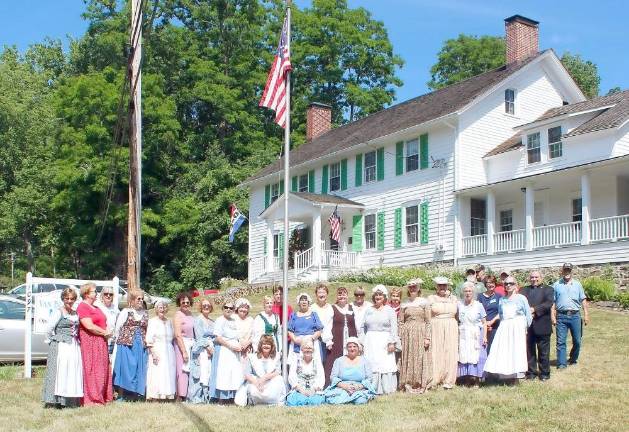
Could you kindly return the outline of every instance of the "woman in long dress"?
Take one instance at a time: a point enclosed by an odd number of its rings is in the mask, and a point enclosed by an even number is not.
[[[202,299],[199,305],[201,314],[194,319],[194,336],[195,342],[191,349],[189,381],[189,385],[187,397],[187,401],[194,403],[209,403],[211,398],[209,385],[211,372],[211,365],[214,349],[213,339],[214,335],[214,321],[210,318],[210,314],[213,310],[212,302],[208,299]]]
[[[146,334],[148,323],[148,314],[144,308],[144,293],[140,290],[128,292],[128,303],[130,307],[123,309],[117,318],[115,334],[116,340],[116,352],[113,373],[113,383],[118,389],[118,400],[144,398],[146,390],[146,382],[148,358],[148,353],[146,347]]]
[[[433,386],[442,385],[444,389],[452,389],[456,382],[458,362],[458,325],[456,317],[458,306],[458,299],[448,289],[450,284],[448,279],[444,277],[437,277],[433,279],[436,285],[436,294],[428,297],[431,309],[431,328],[432,336],[431,340],[433,375]]]
[[[395,312],[387,303],[387,296],[388,292],[384,285],[376,285],[372,290],[372,297],[373,305],[366,310],[362,328],[359,333],[364,342],[364,355],[373,375],[372,382],[377,394],[386,394],[395,392],[397,388],[397,364],[395,354],[396,348],[401,346],[398,335],[398,324]]]
[[[330,381],[330,375],[335,360],[345,354],[345,341],[350,337],[357,337],[357,332],[353,308],[348,302],[348,292],[346,287],[339,287],[337,290],[337,300],[335,304],[331,306],[333,311],[332,317],[328,326],[324,325],[322,336],[322,340],[326,341],[326,345],[327,353],[325,357],[324,367],[325,373],[325,386],[329,385]]]
[[[263,335],[260,339],[256,352],[252,353],[247,356],[248,360],[246,369],[244,375],[246,382],[245,386],[247,398],[236,402],[241,406],[248,403],[252,405],[283,405],[286,395],[286,388],[282,376],[281,359],[277,353],[274,342],[273,337],[269,335]]]
[[[192,347],[194,343],[194,321],[191,310],[193,299],[192,295],[187,292],[177,294],[176,305],[180,308],[175,314],[173,322],[174,334],[175,337],[173,343],[175,351],[176,361],[176,375],[177,389],[176,398],[179,402],[185,400],[187,396],[190,366],[189,361]]]
[[[175,398],[176,390],[176,362],[173,344],[174,334],[174,330],[171,322],[167,317],[168,305],[164,302],[160,300],[155,305],[156,316],[149,319],[146,334],[146,344],[149,352],[147,369],[146,400],[171,400]]]
[[[93,282],[81,286],[80,293],[83,301],[76,307],[80,322],[79,337],[83,370],[83,397],[80,404],[86,406],[100,404],[105,404],[113,400],[112,376],[110,367],[107,340],[112,334],[107,328],[107,322],[106,317],[100,309],[94,305],[97,293],[96,286]]]
[[[262,301],[263,303],[263,310],[253,319],[252,336],[252,345],[256,350],[262,335],[271,335],[274,339],[278,353],[282,353],[282,329],[279,316],[273,312],[273,298],[269,296],[264,296]]]
[[[465,282],[462,287],[463,300],[459,302],[458,308],[459,328],[459,346],[458,377],[463,379],[464,384],[468,384],[478,388],[480,380],[483,376],[485,363],[487,356],[486,345],[487,347],[487,332],[486,313],[482,304],[478,301],[474,299],[475,293],[475,286],[473,282]]]
[[[331,383],[324,393],[326,402],[330,404],[364,404],[373,399],[376,394],[376,390],[373,384],[373,374],[368,360],[360,354],[361,345],[359,339],[351,336],[346,342],[346,348],[347,354],[339,358],[335,361],[331,375]]]
[[[500,325],[497,331],[488,357],[484,367],[485,372],[496,374],[499,378],[511,380],[515,383],[519,379],[524,378],[525,374],[528,369],[526,341],[526,332],[532,321],[529,303],[526,297],[515,292],[519,288],[514,278],[510,275],[504,283],[506,293],[505,297],[501,298],[499,304]]]
[[[244,381],[244,377],[241,359],[241,354],[242,348],[239,342],[239,331],[237,323],[234,317],[234,313],[235,307],[233,302],[229,301],[223,305],[223,315],[217,318],[214,327],[214,354],[212,364],[212,371],[210,379],[210,396],[214,399],[221,403],[232,403],[237,391]]]
[[[46,338],[49,342],[49,349],[47,361],[46,375],[44,379],[43,400],[46,406],[63,407],[73,407],[78,406],[83,395],[83,382],[81,353],[78,339],[79,323],[78,315],[72,308],[78,296],[73,288],[66,288],[61,293],[61,298],[63,305],[51,318]]]
[[[301,346],[300,355],[295,358],[295,363],[290,366],[288,380],[291,389],[286,398],[286,406],[315,406],[323,404],[325,400],[323,392],[325,381],[325,376],[324,369],[319,356],[313,356],[314,348],[312,339],[308,337],[304,337]]]
[[[416,279],[407,282],[407,293],[410,299],[401,305],[399,320],[400,336],[402,348],[400,366],[400,379],[399,388],[411,393],[422,394],[432,383],[431,321],[431,312],[430,303],[424,298],[420,297],[422,280]]]
[[[300,346],[304,336],[310,336],[313,341],[315,355],[321,355],[319,352],[320,348],[319,339],[323,329],[323,325],[319,318],[317,313],[312,311],[310,307],[312,301],[310,296],[307,293],[303,292],[297,296],[298,310],[292,313],[287,324],[287,329],[290,340],[290,344],[288,354],[289,365],[295,363],[295,357],[299,355],[300,351]]]
[[[330,333],[330,329],[332,325],[333,314],[334,312],[332,306],[328,301],[329,289],[326,284],[320,283],[315,287],[315,300],[310,307],[311,311],[316,313],[323,326],[321,338],[314,343],[319,345],[316,350],[320,354],[322,362],[325,366],[327,353],[326,346],[329,341],[325,339],[325,335]]]

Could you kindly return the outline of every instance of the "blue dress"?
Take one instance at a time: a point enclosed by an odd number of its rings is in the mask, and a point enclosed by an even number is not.
[[[364,357],[360,357],[359,363],[355,365],[347,364],[346,357],[344,356],[335,360],[331,374],[331,383],[324,393],[326,402],[330,404],[344,404],[348,403],[355,404],[365,404],[375,396],[376,392],[371,380],[372,372],[368,362]],[[350,382],[360,384],[364,387],[362,390],[356,391],[350,395],[347,391],[337,386],[341,382]]]
[[[148,354],[142,334],[141,327],[146,328],[148,320],[146,312],[143,312],[140,321],[136,321],[132,315],[133,311],[127,310],[127,314],[123,314],[124,310],[119,316],[119,321],[123,322],[119,329],[118,335],[126,330],[134,332],[133,333],[131,346],[124,344],[118,343],[113,371],[113,384],[123,390],[140,396],[144,396],[146,391],[146,383]]]
[[[206,349],[213,346],[213,341],[214,321],[210,320],[206,321],[201,315],[195,319],[193,328],[195,341],[191,350],[190,371],[188,387],[187,400],[193,403],[210,403],[210,398],[209,378],[211,371],[211,358],[208,360]]]
[[[298,316],[296,312],[293,312],[290,316],[288,323],[287,330],[298,336],[313,335],[314,333],[323,329],[323,325],[321,322],[317,313],[312,311],[310,315],[302,316]],[[298,345],[291,343],[293,353],[300,353],[300,345]]]

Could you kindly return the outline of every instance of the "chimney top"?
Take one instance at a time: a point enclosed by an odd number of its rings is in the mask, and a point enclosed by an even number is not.
[[[519,15],[514,15],[505,19],[506,62],[508,64],[524,60],[529,57],[538,54],[539,50],[539,22]]]
[[[331,130],[331,118],[332,106],[317,102],[313,102],[308,105],[306,112],[306,138],[308,142]]]
[[[516,14],[510,17],[509,17],[504,20],[507,23],[514,22],[516,21],[533,26],[538,26],[539,22],[523,16],[518,14]]]
[[[331,105],[326,104],[318,102],[312,102],[308,104],[309,109],[311,107],[316,107],[320,108],[327,109],[331,110],[332,109]]]

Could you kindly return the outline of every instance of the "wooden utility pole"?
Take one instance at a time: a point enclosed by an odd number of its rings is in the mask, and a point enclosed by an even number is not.
[[[130,90],[131,94],[129,112],[129,190],[128,223],[127,277],[129,291],[140,289],[140,282],[141,262],[140,258],[141,244],[141,198],[142,194],[141,181],[141,156],[142,152],[141,115],[141,68],[142,48],[141,44],[142,32],[142,12],[140,8],[140,0],[131,0],[131,34],[129,58],[128,62]]]

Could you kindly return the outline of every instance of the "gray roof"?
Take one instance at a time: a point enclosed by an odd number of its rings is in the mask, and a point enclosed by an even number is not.
[[[493,149],[484,156],[485,157],[493,156],[499,154],[514,150],[523,146],[520,134],[516,134]]]
[[[421,124],[458,111],[478,97],[546,52],[544,51],[523,61],[509,64],[435,91],[409,100],[334,129],[291,151],[290,163],[292,167],[323,156],[332,153],[347,149],[359,144],[414,126]],[[280,161],[276,160],[246,180],[246,183],[276,172],[280,170]]]
[[[363,206],[363,204],[354,201],[338,196],[330,194],[318,194],[306,192],[291,192],[291,194],[308,201],[319,204],[345,205],[358,206]]]
[[[629,91],[625,91],[617,94],[623,94],[625,97],[614,106],[605,110],[595,117],[576,128],[565,136],[574,136],[597,131],[619,127],[622,124],[629,119]]]

